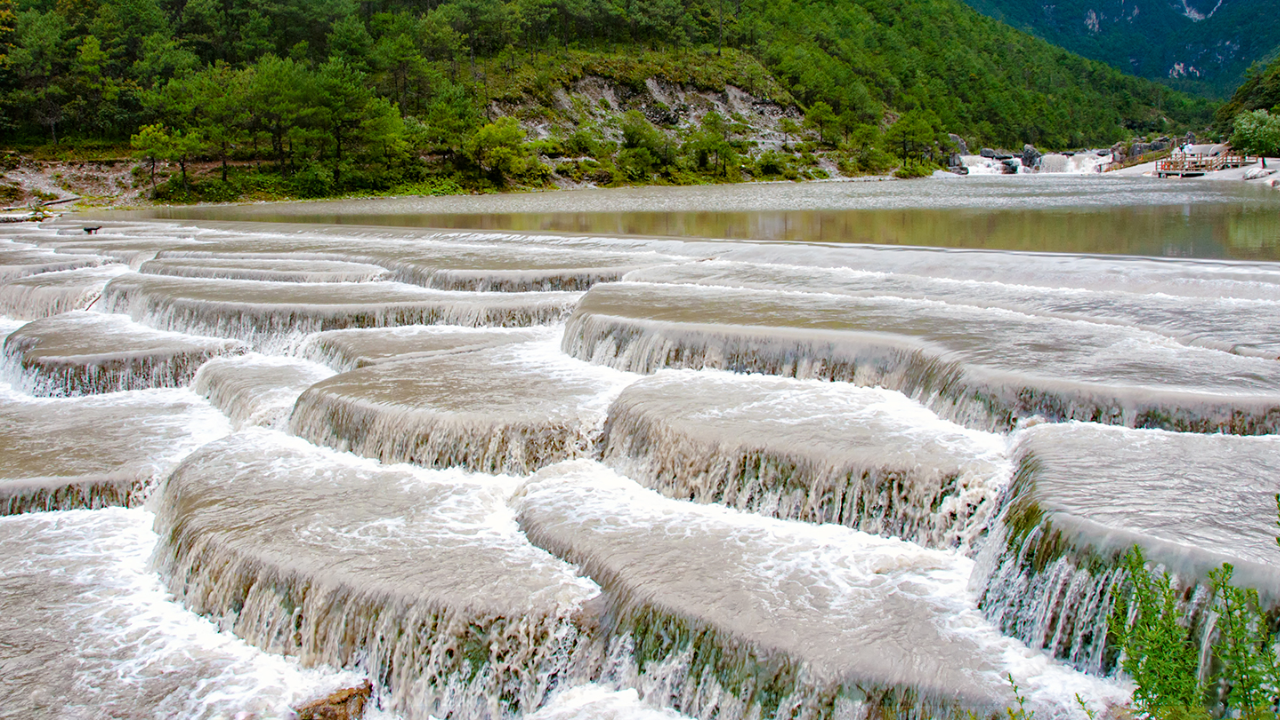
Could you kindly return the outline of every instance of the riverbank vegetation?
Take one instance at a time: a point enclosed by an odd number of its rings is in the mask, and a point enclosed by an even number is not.
[[[1201,608],[1176,585],[1169,573],[1150,570],[1140,547],[1133,547],[1123,560],[1129,579],[1129,593],[1118,599],[1110,619],[1110,632],[1121,653],[1120,668],[1136,682],[1132,705],[1140,713],[1156,720],[1207,720],[1211,717],[1232,717],[1256,720],[1276,717],[1276,701],[1280,694],[1280,665],[1273,630],[1275,617],[1261,601],[1258,591],[1233,585],[1234,568],[1229,563],[1208,573],[1208,599]],[[1280,495],[1276,495],[1277,507],[1280,515]]]
[[[1274,157],[1280,155],[1280,58],[1265,66],[1255,66],[1229,101],[1222,105],[1215,114],[1215,129],[1222,137],[1229,137],[1234,147],[1248,154]]]
[[[234,0],[85,0],[0,0],[0,129],[22,155],[50,154],[67,145],[127,148],[147,167],[143,182],[168,199],[214,200],[257,195],[323,196],[348,192],[426,191],[549,185],[722,182],[746,179],[801,179],[902,169],[901,174],[925,174],[950,152],[948,132],[978,144],[1059,148],[1107,144],[1136,133],[1169,132],[1204,125],[1212,106],[1081,58],[982,16],[956,0],[693,0],[678,5],[658,0],[450,0],[425,5],[397,0]],[[217,162],[217,171],[193,178],[186,168],[194,161]]]

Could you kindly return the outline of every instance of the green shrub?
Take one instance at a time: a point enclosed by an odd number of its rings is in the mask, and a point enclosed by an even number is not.
[[[317,164],[310,164],[293,174],[289,180],[289,187],[293,193],[301,197],[310,198],[319,198],[334,194],[334,185],[332,171]]]
[[[895,170],[893,176],[901,179],[911,179],[927,177],[932,175],[934,168],[919,162],[918,164],[904,165]]]

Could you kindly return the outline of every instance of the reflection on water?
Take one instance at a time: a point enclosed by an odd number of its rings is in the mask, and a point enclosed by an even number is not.
[[[858,243],[1036,251],[1262,260],[1280,260],[1280,192],[1233,182],[1192,181],[1172,182],[1147,178],[1015,177],[909,182],[774,184],[681,188],[641,188],[439,198],[390,198],[262,205],[152,209],[129,215],[181,219],[274,221],[636,236],[695,237],[800,242]]]

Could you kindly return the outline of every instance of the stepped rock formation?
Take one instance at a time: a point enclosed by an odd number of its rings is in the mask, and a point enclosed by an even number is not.
[[[1137,544],[1149,560],[1174,573],[1189,595],[1200,586],[1196,603],[1204,603],[1208,572],[1227,562],[1235,565],[1235,583],[1259,589],[1267,605],[1280,604],[1280,550],[1275,539],[1276,493],[1275,478],[1280,471],[1280,439],[1273,437],[1243,437],[1136,430],[1083,423],[1037,425],[1020,433],[1016,443],[1017,479],[1007,492],[1006,508],[984,553],[981,605],[990,618],[1008,632],[1091,671],[1102,671],[1115,657],[1107,657],[1106,623],[1117,594],[1124,590],[1125,573],[1120,566],[1121,555]]]
[[[29,323],[10,334],[3,343],[3,360],[19,385],[40,396],[68,396],[167,387],[180,387],[189,383],[200,366],[213,357],[244,352],[244,346],[237,341],[155,330],[118,315],[87,312],[71,312]]]
[[[666,371],[628,386],[612,405],[605,427],[604,462],[670,497],[718,503],[768,516],[842,525],[885,536],[895,536],[933,547],[968,546],[985,531],[1004,477],[1004,444],[994,437],[947,423],[895,392],[830,383],[714,372]]]
[[[0,450],[0,514],[118,505],[136,505],[144,499],[146,490],[160,480],[179,459],[199,446],[226,433],[230,429],[221,415],[188,391],[167,390],[55,399],[35,398],[0,388]]]
[[[595,456],[605,412],[612,397],[635,377],[560,356],[549,343],[504,345],[480,351],[381,363],[341,374],[311,387],[299,398],[289,425],[295,434],[318,444],[389,462],[409,462],[427,467],[462,467],[481,472],[527,474],[560,460]]]
[[[388,695],[390,707],[412,719],[446,715],[470,718],[510,717],[542,705],[552,688],[593,671],[598,653],[579,625],[587,603],[600,592],[591,581],[575,576],[573,568],[529,544],[514,524],[501,482],[477,477],[382,467],[370,462],[322,450],[296,439],[262,430],[250,430],[210,445],[185,460],[162,487],[157,502],[157,563],[171,590],[192,610],[218,618],[238,635],[262,649],[294,655],[305,665],[362,666]]]

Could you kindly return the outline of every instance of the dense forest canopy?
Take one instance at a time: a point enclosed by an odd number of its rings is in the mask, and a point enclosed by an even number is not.
[[[855,136],[874,142],[866,127],[882,130],[904,116],[935,133],[955,132],[979,143],[1020,147],[1023,142],[1060,148],[1109,143],[1128,136],[1205,126],[1211,105],[1076,56],[983,16],[954,0],[0,0],[0,39],[6,57],[0,72],[0,129],[13,145],[95,138],[153,148],[149,158],[266,158],[287,169],[301,156],[330,158],[334,184],[354,157],[392,167],[428,153],[463,158],[480,171],[491,166],[484,144],[496,142],[492,127],[501,99],[546,102],[552,90],[584,71],[632,75],[644,71],[682,82],[749,82],[810,110],[820,104],[842,121],[844,143]],[[500,163],[506,170],[537,172],[518,143]]]
[[[1230,133],[1235,118],[1242,112],[1247,111],[1280,109],[1280,59],[1276,59],[1268,65],[1251,68],[1243,83],[1237,88],[1231,99],[1219,108],[1215,117],[1215,125],[1217,130],[1224,134]]]

